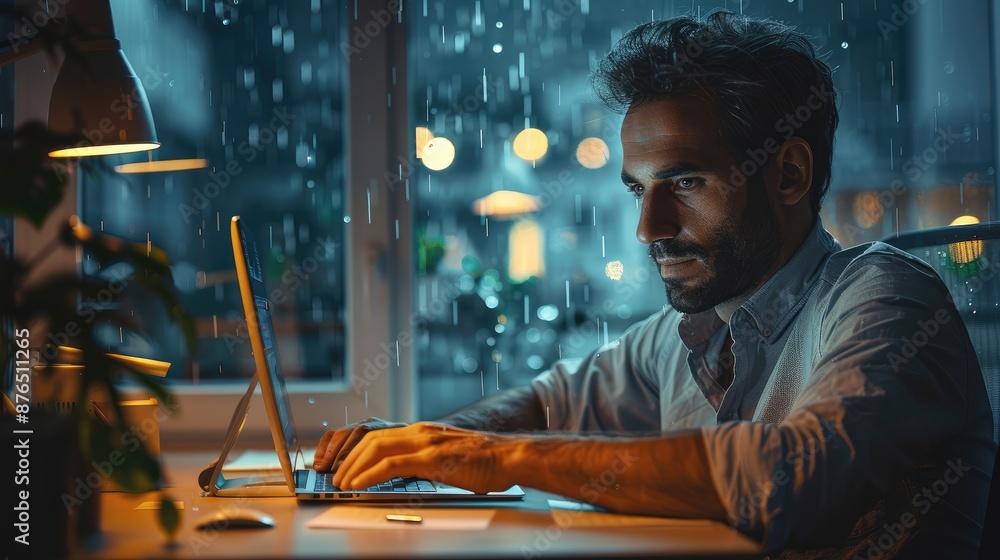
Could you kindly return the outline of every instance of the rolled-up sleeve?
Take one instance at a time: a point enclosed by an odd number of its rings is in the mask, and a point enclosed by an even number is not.
[[[663,322],[657,314],[633,326],[619,338],[579,360],[562,360],[532,380],[532,386],[546,412],[549,430],[614,433],[656,432],[660,431],[660,412],[658,382],[653,374],[658,353],[663,352],[656,343],[657,337],[663,336]]]
[[[738,421],[702,429],[713,480],[733,526],[761,542],[766,550],[775,550],[791,543],[810,543],[831,534],[845,534],[874,497],[892,492],[909,470],[953,444],[942,444],[970,426],[992,426],[979,368],[966,331],[944,286],[926,266],[894,255],[874,255],[850,266],[831,291],[832,296],[818,328],[820,352],[809,367],[806,386],[783,421],[772,424]],[[991,435],[976,433],[963,440],[977,452],[957,459],[981,463],[989,455],[979,452],[992,445]]]

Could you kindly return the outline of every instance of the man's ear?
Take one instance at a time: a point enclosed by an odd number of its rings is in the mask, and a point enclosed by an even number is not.
[[[811,148],[805,140],[799,137],[791,137],[786,140],[775,155],[768,177],[768,185],[772,195],[772,200],[779,204],[791,206],[797,204],[803,197],[807,195],[811,187],[813,172],[813,158]]]

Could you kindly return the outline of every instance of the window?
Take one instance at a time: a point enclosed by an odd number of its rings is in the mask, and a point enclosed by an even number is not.
[[[260,245],[283,371],[290,386],[300,432],[306,440],[331,426],[373,415],[392,416],[389,383],[408,362],[395,345],[387,347],[392,297],[385,295],[390,284],[408,289],[386,264],[392,196],[383,196],[360,179],[383,174],[385,156],[367,146],[384,142],[389,129],[378,130],[367,141],[359,130],[375,125],[348,117],[348,105],[363,112],[364,96],[392,85],[379,83],[379,71],[355,78],[363,67],[349,68],[347,53],[341,49],[350,24],[363,26],[339,1],[259,3],[231,2],[192,3],[113,2],[116,28],[130,62],[146,88],[162,148],[153,152],[105,159],[118,172],[80,179],[82,219],[97,229],[166,249],[184,305],[197,319],[199,346],[195,354],[186,353],[180,332],[160,307],[127,289],[116,303],[144,317],[151,340],[121,339],[113,332],[110,343],[134,354],[172,361],[168,381],[181,397],[180,413],[169,421],[174,433],[204,435],[204,426],[222,431],[254,368],[234,270],[229,228],[230,216],[241,215]],[[262,406],[252,411],[249,432],[262,435],[266,420]],[[148,173],[149,161],[156,165],[178,164],[195,168]],[[101,270],[85,259],[84,273],[111,276],[121,271]],[[379,364],[363,378],[367,361]]]
[[[155,118],[161,148],[152,152],[107,158],[121,173],[82,179],[82,217],[92,227],[162,247],[171,257],[176,283],[187,309],[197,317],[200,346],[192,361],[186,360],[178,329],[164,329],[152,333],[158,343],[148,349],[181,366],[171,371],[171,379],[196,384],[245,378],[252,363],[233,265],[228,218],[241,214],[260,244],[285,375],[289,379],[340,381],[344,380],[345,326],[344,236],[345,218],[344,98],[345,64],[335,51],[345,15],[339,5],[317,2],[277,4],[262,10],[245,8],[238,3],[163,5],[148,2],[114,3],[116,26],[128,58],[143,84]],[[129,172],[138,163],[183,164],[193,158],[195,169],[164,172]],[[136,311],[148,315],[163,311],[134,300]]]

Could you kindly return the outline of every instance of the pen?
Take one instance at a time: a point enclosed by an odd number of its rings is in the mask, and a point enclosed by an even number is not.
[[[410,523],[422,523],[422,517],[418,515],[387,514],[385,518],[389,521],[392,521]]]

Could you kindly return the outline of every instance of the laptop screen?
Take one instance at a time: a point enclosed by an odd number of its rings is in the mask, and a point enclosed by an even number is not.
[[[246,293],[246,286],[240,282],[241,295],[245,303],[248,298],[252,298],[254,314],[247,313],[247,325],[252,338],[255,327],[259,330],[263,346],[263,354],[266,371],[258,371],[258,377],[267,376],[271,388],[273,392],[278,418],[291,464],[295,464],[298,442],[290,405],[283,376],[281,372],[269,302],[266,295],[260,256],[254,238],[241,220],[234,218],[234,222],[238,227],[233,231],[238,234],[242,257],[249,282],[249,294]],[[262,385],[263,398],[268,399],[267,389]]]

